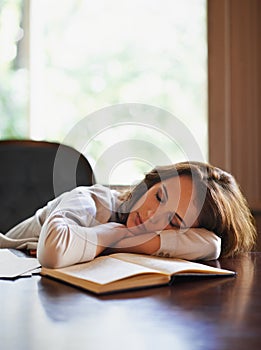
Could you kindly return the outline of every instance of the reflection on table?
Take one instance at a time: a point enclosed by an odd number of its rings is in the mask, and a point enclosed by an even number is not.
[[[210,264],[237,271],[237,277],[204,277],[200,278],[182,277],[176,278],[172,286],[152,288],[98,296],[51,279],[38,276],[10,281],[0,281],[1,310],[0,319],[1,325],[0,332],[2,349],[103,349],[154,349],[158,348],[177,349],[207,350],[259,349],[261,342],[260,330],[261,316],[260,304],[261,296],[260,288],[261,280],[261,253],[251,253],[232,259],[224,259]]]

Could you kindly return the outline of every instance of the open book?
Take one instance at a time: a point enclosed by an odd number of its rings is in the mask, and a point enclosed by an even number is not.
[[[174,275],[194,275],[231,276],[235,275],[235,272],[188,261],[180,259],[172,259],[138,254],[124,253],[110,254],[112,255],[98,257],[92,261],[58,269],[51,269],[42,267],[40,274],[50,276],[68,283],[88,290],[95,293],[99,294],[136,288],[168,284],[170,283]]]

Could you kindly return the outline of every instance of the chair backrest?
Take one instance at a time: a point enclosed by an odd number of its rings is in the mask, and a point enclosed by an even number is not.
[[[71,147],[57,143],[41,141],[21,140],[2,140],[0,143],[0,232],[5,233],[11,228],[18,223],[34,214],[36,210],[43,206],[50,200],[62,193],[72,189],[78,186],[86,186],[93,185],[95,182],[93,171],[87,159],[80,153]]]

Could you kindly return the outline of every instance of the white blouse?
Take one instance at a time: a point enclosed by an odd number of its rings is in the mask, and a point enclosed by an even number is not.
[[[99,229],[99,225],[112,225],[111,218],[117,210],[120,203],[117,192],[101,185],[95,185],[88,187],[79,187],[63,194],[51,201],[44,207],[38,210],[35,215],[19,224],[6,233],[6,235],[0,234],[0,248],[33,249],[37,249],[37,256],[40,262],[43,266],[54,267],[61,267],[92,260],[96,257],[97,239],[97,229]],[[158,232],[160,236],[160,248],[154,255],[169,257],[181,258],[191,260],[211,260],[219,257],[221,249],[221,239],[212,232],[201,228],[194,228],[185,230],[169,230]]]

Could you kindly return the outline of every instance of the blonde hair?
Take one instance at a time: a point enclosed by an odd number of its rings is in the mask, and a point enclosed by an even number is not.
[[[221,238],[221,257],[230,257],[242,252],[250,251],[254,247],[256,239],[256,230],[254,220],[245,197],[242,193],[234,177],[230,174],[218,168],[206,163],[196,162],[182,162],[176,164],[157,167],[148,173],[140,183],[122,197],[124,200],[117,213],[119,222],[126,223],[130,209],[139,198],[155,184],[171,177],[186,175],[191,177],[196,186],[197,198],[201,209],[198,217],[199,227],[203,227],[213,232]]]

